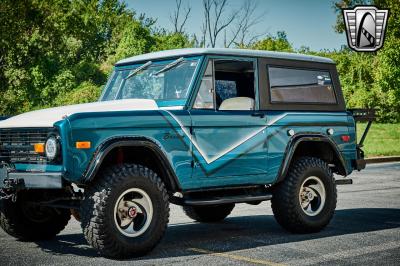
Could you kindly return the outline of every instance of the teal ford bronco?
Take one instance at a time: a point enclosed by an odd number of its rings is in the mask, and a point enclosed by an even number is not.
[[[290,232],[299,233],[318,232],[328,224],[334,213],[337,198],[336,185],[340,183],[351,183],[351,179],[342,178],[335,181],[333,174],[347,176],[354,170],[361,170],[366,166],[361,148],[366,132],[357,145],[355,121],[362,120],[372,121],[373,114],[367,111],[346,109],[335,65],[331,59],[298,54],[232,49],[199,49],[174,50],[141,55],[118,61],[98,102],[40,110],[22,114],[0,121],[0,226],[9,234],[19,239],[28,240],[49,239],[63,230],[72,215],[80,221],[86,240],[103,256],[117,258],[138,256],[151,250],[161,239],[167,227],[170,203],[181,205],[188,216],[199,222],[218,222],[227,217],[237,203],[258,204],[269,199],[277,222]]]

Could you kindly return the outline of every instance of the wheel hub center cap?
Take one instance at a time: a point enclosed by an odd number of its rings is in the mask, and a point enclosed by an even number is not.
[[[130,218],[135,218],[137,215],[137,209],[134,207],[130,207],[128,210],[128,214]]]
[[[311,200],[315,197],[313,195],[310,191],[308,194],[308,199]]]

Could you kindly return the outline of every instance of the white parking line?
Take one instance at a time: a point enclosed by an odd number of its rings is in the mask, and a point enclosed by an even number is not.
[[[346,250],[328,254],[310,258],[306,259],[293,260],[289,261],[285,261],[284,263],[290,265],[309,265],[322,263],[340,259],[346,259],[371,253],[381,252],[387,250],[398,248],[400,248],[400,241],[393,241],[391,242],[382,243],[378,245],[362,247],[354,249]]]
[[[211,251],[203,249],[195,248],[189,248],[188,250],[208,255],[219,257],[230,258],[228,259],[239,261],[255,264],[263,265],[276,266],[282,266],[286,264],[274,263],[276,262],[274,262],[262,259],[255,259],[238,255],[232,254],[233,253],[217,252]]]

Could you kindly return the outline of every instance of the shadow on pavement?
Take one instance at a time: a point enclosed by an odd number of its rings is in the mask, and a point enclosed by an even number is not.
[[[224,222],[212,224],[189,223],[185,224],[173,224],[168,227],[166,234],[162,241],[151,253],[146,256],[131,260],[143,260],[176,257],[194,255],[199,255],[188,249],[192,248],[198,248],[213,251],[224,252],[235,251],[263,246],[275,245],[342,235],[375,231],[400,227],[400,209],[376,208],[362,208],[358,209],[351,209],[337,210],[333,219],[326,229],[319,233],[300,235],[291,234],[283,230],[275,221],[273,216],[269,215],[235,217],[226,219]],[[82,234],[59,235],[55,240],[37,242],[37,245],[46,252],[54,254],[70,254],[88,257],[98,257],[97,253],[91,248],[87,244]]]

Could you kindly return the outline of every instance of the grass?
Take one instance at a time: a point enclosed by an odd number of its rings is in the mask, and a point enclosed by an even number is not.
[[[400,124],[384,124],[372,123],[371,127],[364,143],[364,150],[366,157],[391,156],[396,155],[400,155]],[[357,126],[357,136],[359,140],[366,126],[366,123],[358,123]]]

